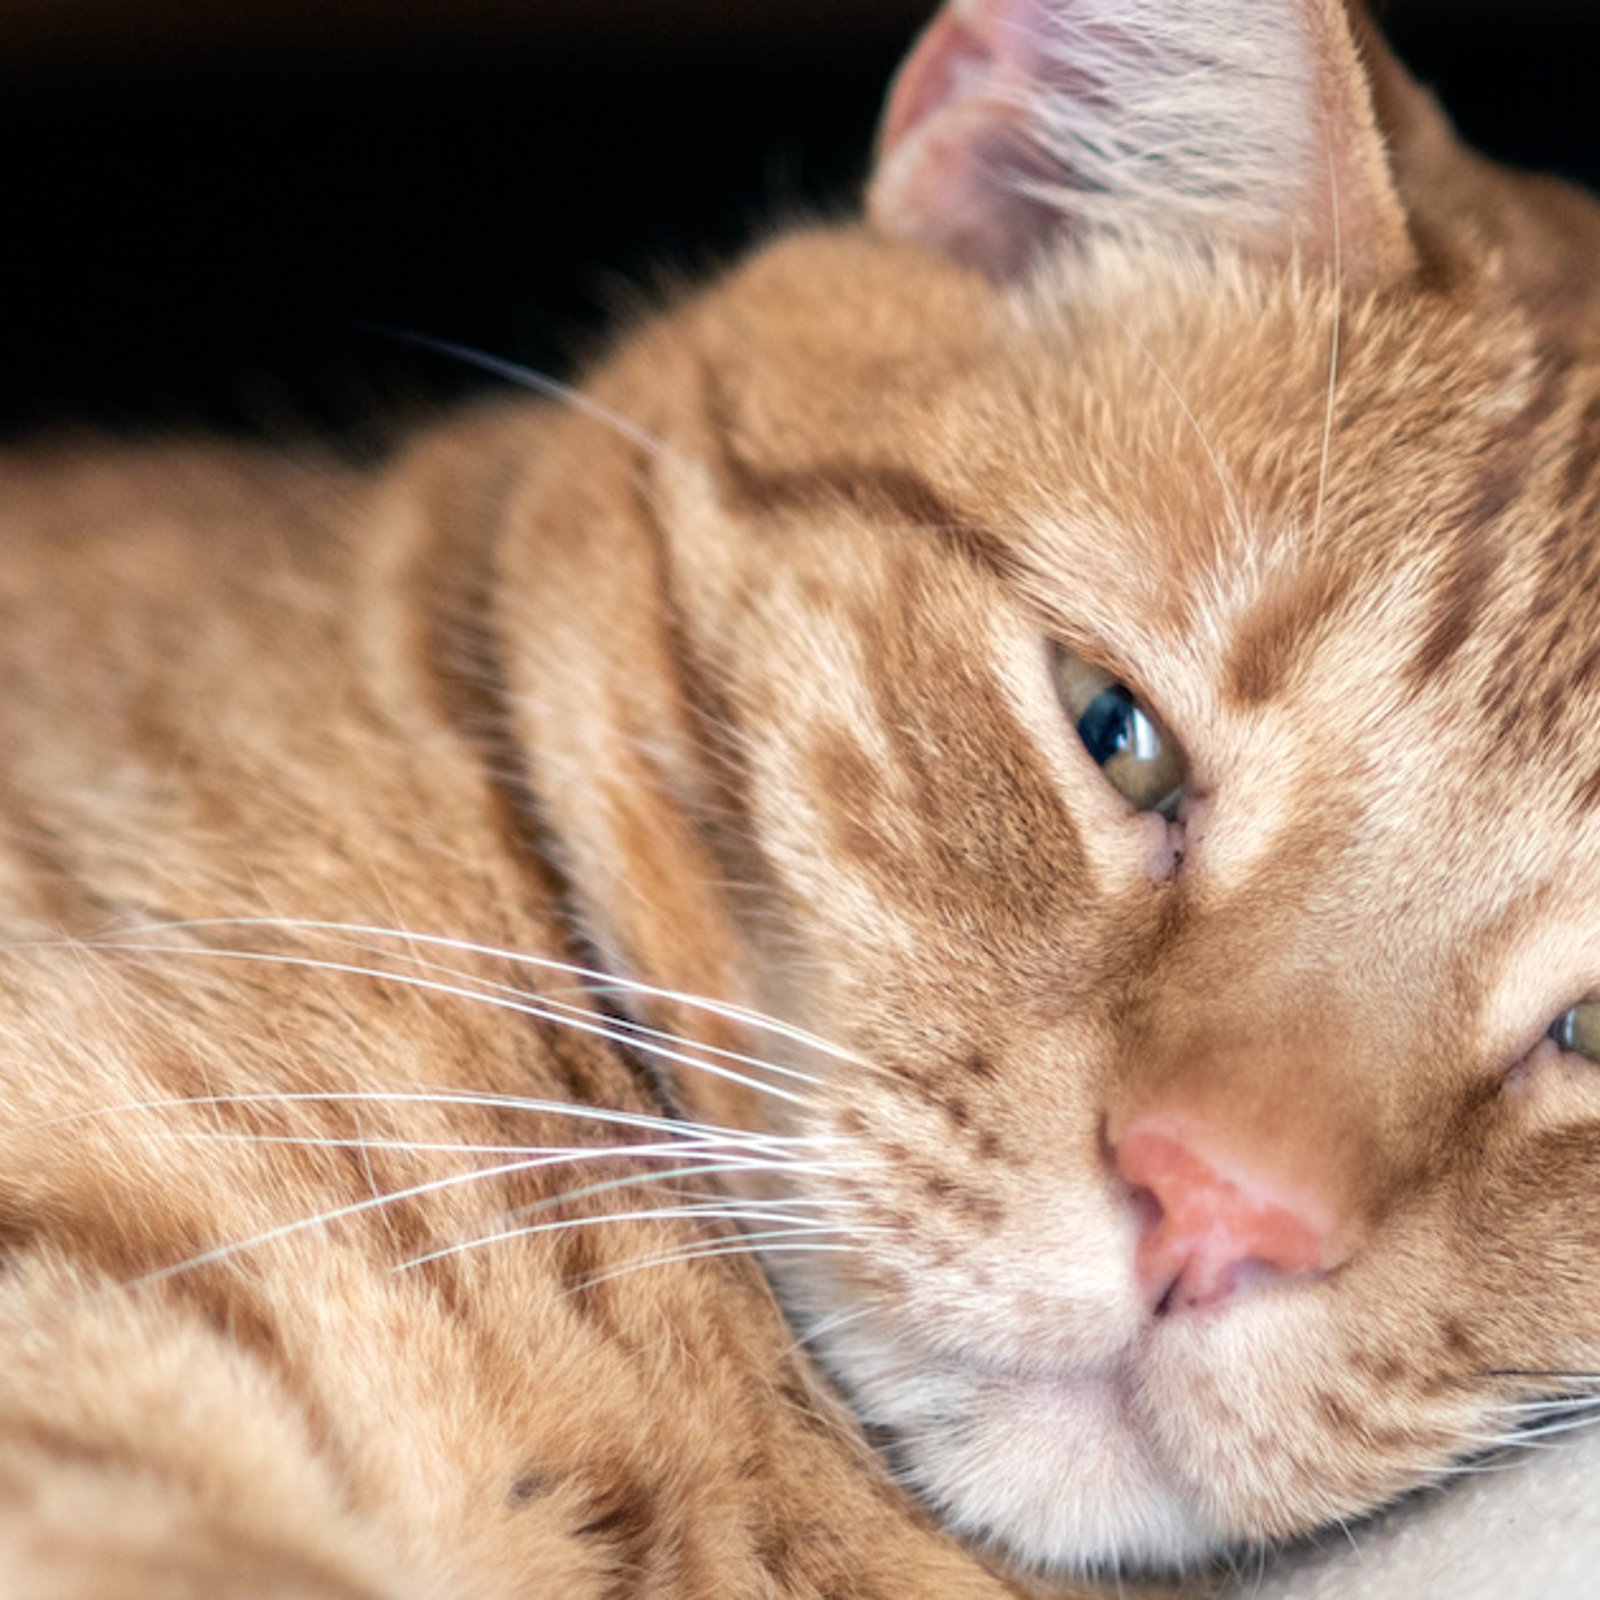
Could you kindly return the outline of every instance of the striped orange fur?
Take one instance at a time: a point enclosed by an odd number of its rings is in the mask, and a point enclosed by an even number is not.
[[[521,400],[463,415],[375,470],[227,445],[26,444],[0,459],[0,1594],[43,1596],[963,1597],[1072,1592],[1090,1569],[1179,1566],[1363,1513],[1450,1470],[1600,1366],[1600,1070],[1554,1022],[1600,996],[1600,542],[1600,212],[1586,196],[1482,162],[1338,0],[951,0],[914,52],[892,100],[866,220],[793,233],[621,339],[572,408]],[[1184,754],[1182,801],[1138,811],[1099,772],[1051,680],[1062,650],[1118,686]],[[1219,1205],[1254,1203],[1292,1252],[1225,1262],[1186,1304],[1183,1240],[1139,1251],[1153,1196],[1125,1159],[1130,1129]]]

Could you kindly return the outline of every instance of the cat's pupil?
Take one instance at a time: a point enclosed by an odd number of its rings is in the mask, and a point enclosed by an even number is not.
[[[1059,645],[1052,651],[1052,670],[1056,691],[1085,749],[1115,789],[1140,810],[1175,814],[1185,783],[1185,760],[1176,742],[1130,688],[1102,668]]]
[[[1102,766],[1123,752],[1129,752],[1137,759],[1150,760],[1159,752],[1159,738],[1149,720],[1138,708],[1130,691],[1122,685],[1113,684],[1099,693],[1078,721],[1077,731],[1093,759]]]

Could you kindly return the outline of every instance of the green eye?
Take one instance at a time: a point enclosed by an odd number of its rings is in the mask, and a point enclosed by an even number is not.
[[[1129,689],[1102,670],[1061,648],[1053,650],[1053,673],[1057,692],[1088,752],[1114,786],[1136,809],[1174,816],[1182,798],[1186,775],[1185,759],[1175,740]]]
[[[1550,1030],[1550,1037],[1563,1049],[1600,1063],[1600,1002],[1588,1002],[1575,1007],[1560,1017]]]

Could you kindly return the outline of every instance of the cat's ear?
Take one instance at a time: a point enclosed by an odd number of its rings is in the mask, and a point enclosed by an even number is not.
[[[870,201],[873,218],[889,232],[927,242],[999,279],[1014,277],[1061,239],[1101,230],[1182,238],[1338,265],[1348,279],[1377,282],[1404,274],[1415,264],[1406,215],[1391,172],[1361,51],[1382,48],[1367,28],[1357,35],[1343,0],[948,0],[913,49],[895,82],[883,125]]]

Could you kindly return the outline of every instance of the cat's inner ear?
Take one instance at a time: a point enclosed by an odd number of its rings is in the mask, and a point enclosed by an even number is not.
[[[921,240],[1000,279],[1017,276],[1054,243],[1098,229],[1235,246],[1255,254],[1336,265],[1350,281],[1377,282],[1403,275],[1415,265],[1406,216],[1394,183],[1345,0],[948,0],[917,43],[896,79],[883,124],[870,200],[872,215],[888,232]],[[1364,29],[1361,48],[1381,48]]]

